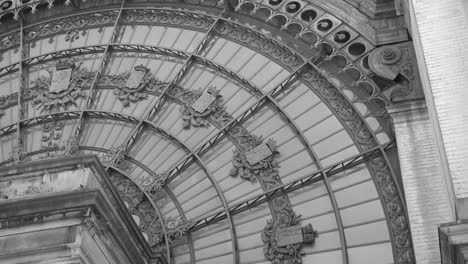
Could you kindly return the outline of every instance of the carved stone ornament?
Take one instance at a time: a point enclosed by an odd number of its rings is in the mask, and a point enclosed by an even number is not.
[[[304,253],[300,252],[301,249],[304,244],[312,244],[314,241],[317,234],[313,229],[311,223],[304,227],[300,227],[301,216],[296,214],[288,205],[283,197],[277,197],[273,202],[273,206],[275,213],[275,220],[268,220],[266,225],[261,235],[262,241],[265,243],[264,250],[265,257],[273,263],[280,264],[298,264],[302,263],[302,257]]]
[[[402,44],[385,46],[375,49],[369,56],[369,66],[374,73],[382,77],[395,82],[394,86],[384,92],[385,96],[391,101],[395,101],[416,98],[423,98],[423,93],[416,62],[413,58],[415,58],[414,50],[407,42]]]
[[[32,82],[30,95],[33,99],[33,104],[42,111],[54,111],[66,110],[71,105],[77,105],[76,100],[80,97],[85,97],[87,93],[81,89],[90,86],[90,77],[93,73],[80,68],[81,64],[75,65],[74,61],[70,60],[65,60],[57,63],[54,70],[49,72],[49,77],[42,76]]]
[[[219,95],[219,91],[214,87],[208,87],[206,91],[202,92],[199,91],[187,92],[182,100],[183,104],[180,110],[182,114],[183,124],[183,129],[188,129],[192,126],[197,127],[206,127],[210,125],[208,118],[216,119],[215,122],[222,122],[222,120],[216,120],[219,119],[227,119],[227,114],[223,106],[223,101],[221,95]]]
[[[233,168],[230,173],[231,176],[239,176],[244,179],[255,182],[259,176],[263,181],[274,181],[275,178],[278,178],[278,165],[274,160],[275,153],[278,154],[276,143],[273,139],[269,139],[266,143],[262,143],[262,139],[260,137],[252,136],[253,143],[244,150],[238,149],[234,150],[234,154],[232,162],[233,164]]]
[[[122,103],[125,107],[129,106],[130,102],[137,102],[148,97],[143,91],[149,84],[151,75],[148,68],[141,66],[136,66],[131,72],[124,75],[124,78],[116,78],[114,82],[115,87],[114,90],[114,94]]]

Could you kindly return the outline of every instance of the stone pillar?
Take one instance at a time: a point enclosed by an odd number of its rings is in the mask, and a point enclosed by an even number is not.
[[[414,247],[416,263],[425,264],[440,263],[438,228],[440,224],[452,221],[451,202],[443,176],[438,149],[434,143],[435,138],[425,101],[423,98],[397,102],[388,110],[393,120],[400,162],[403,184]]]
[[[468,197],[468,142],[467,138],[468,132],[468,23],[464,10],[463,0],[446,0],[442,1],[424,0],[409,0],[409,13],[413,37],[426,100],[432,124],[438,150],[442,155],[441,159],[443,168],[442,173],[445,177],[452,202],[452,215],[457,218],[456,211],[453,205],[456,199]]]

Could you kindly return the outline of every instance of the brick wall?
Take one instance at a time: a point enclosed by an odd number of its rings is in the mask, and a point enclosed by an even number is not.
[[[425,94],[428,99],[428,107],[433,107],[435,111],[432,118],[437,118],[444,150],[448,167],[448,173],[453,183],[454,192],[457,198],[468,197],[468,62],[468,21],[465,15],[463,4],[463,0],[445,0],[441,1],[427,0],[412,0],[415,23],[413,27],[417,26],[420,37],[420,47],[415,47],[423,50],[430,87],[425,86]]]
[[[438,232],[438,224],[452,221],[450,202],[441,170],[439,153],[435,143],[435,137],[424,100],[422,100],[406,103],[399,103],[389,110],[393,118],[398,148],[401,169],[403,177],[403,183],[406,200],[416,259],[417,264],[431,264],[440,263]]]

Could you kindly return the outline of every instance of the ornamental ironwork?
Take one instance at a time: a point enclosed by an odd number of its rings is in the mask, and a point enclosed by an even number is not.
[[[16,145],[13,146],[12,150],[9,154],[9,157],[7,161],[9,163],[17,164],[22,162],[25,161],[27,156],[25,151],[24,150],[23,143],[19,140],[18,140]]]
[[[230,119],[223,105],[223,100],[217,89],[211,85],[206,91],[187,91],[183,94],[179,96],[179,100],[181,100],[183,104],[180,109],[182,115],[183,125],[183,129],[188,129],[191,127],[207,127],[210,125],[209,118],[213,118],[216,123],[220,123],[228,121]]]
[[[73,60],[63,60],[56,63],[54,70],[48,70],[50,76],[42,76],[32,82],[30,91],[30,95],[33,99],[33,104],[37,106],[37,109],[48,112],[66,110],[69,106],[73,105],[77,106],[77,99],[81,97],[85,98],[87,93],[83,89],[88,87],[92,84],[90,82],[94,73],[82,68],[82,62],[75,63]]]
[[[179,218],[169,217],[165,219],[165,226],[166,224],[168,242],[172,245],[174,241],[175,241],[186,235],[193,223],[192,221]]]
[[[274,219],[268,220],[261,235],[263,243],[264,241],[264,251],[265,257],[273,263],[281,264],[301,264],[304,253],[300,251],[304,244],[313,244],[318,233],[313,229],[311,223],[303,227],[300,226],[301,216],[296,214],[290,207],[283,197],[277,197],[272,201],[274,213]]]
[[[78,137],[76,136],[70,136],[72,137],[68,138],[65,144],[65,145],[60,148],[61,154],[61,156],[67,157],[71,156],[75,156],[78,152],[79,148],[78,141]]]
[[[151,75],[149,69],[143,66],[137,66],[129,73],[124,74],[121,76],[115,77],[112,84],[116,85],[113,92],[116,97],[121,101],[123,106],[126,107],[130,105],[130,102],[137,102],[147,98],[147,94],[142,91],[148,86],[151,81],[150,79]]]
[[[243,149],[235,149],[232,162],[234,166],[230,172],[230,176],[238,176],[244,179],[254,182],[259,178],[267,182],[274,183],[279,178],[278,171],[278,163],[274,160],[274,156],[278,153],[276,143],[273,139],[269,139],[265,144],[261,138],[262,137],[244,135],[243,138],[248,137],[247,146]]]
[[[41,159],[50,158],[54,158],[60,154],[54,149],[59,149],[59,144],[62,136],[65,123],[64,121],[57,121],[53,122],[47,123],[42,126],[41,149],[46,150],[46,152],[41,154],[40,157]]]

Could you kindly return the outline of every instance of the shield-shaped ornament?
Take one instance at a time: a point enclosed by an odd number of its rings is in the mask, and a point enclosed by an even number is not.
[[[129,77],[126,82],[125,86],[130,89],[137,89],[139,86],[144,77],[147,72],[147,70],[145,67],[141,66],[136,66],[132,71]]]
[[[72,70],[71,68],[66,68],[68,69],[54,70],[50,87],[49,86],[49,91],[53,93],[59,93],[64,91],[68,89],[69,83],[71,78]]]

